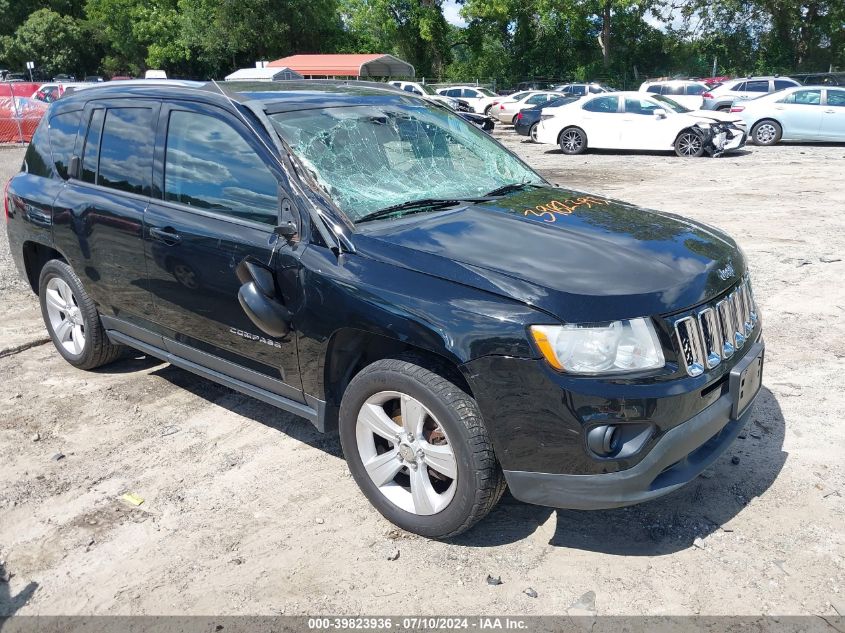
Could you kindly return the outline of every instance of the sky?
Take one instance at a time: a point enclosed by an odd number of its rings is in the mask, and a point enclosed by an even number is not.
[[[446,0],[443,4],[444,17],[449,23],[459,27],[463,27],[467,25],[466,21],[459,15],[459,11],[460,7],[455,0]]]

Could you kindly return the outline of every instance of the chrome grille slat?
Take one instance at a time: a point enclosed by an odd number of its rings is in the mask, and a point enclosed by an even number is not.
[[[742,349],[757,325],[759,317],[749,280],[746,276],[727,296],[721,300],[675,320],[674,324],[675,334],[681,353],[681,362],[690,376],[700,376],[705,370],[715,368],[724,360],[731,358],[737,350]]]

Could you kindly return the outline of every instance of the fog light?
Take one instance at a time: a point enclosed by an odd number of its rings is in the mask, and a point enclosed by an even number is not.
[[[587,443],[590,450],[599,456],[604,457],[615,453],[619,445],[619,431],[618,427],[611,425],[603,425],[592,428],[587,435]]]

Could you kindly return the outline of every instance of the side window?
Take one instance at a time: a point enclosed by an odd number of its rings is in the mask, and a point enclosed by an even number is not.
[[[582,96],[586,94],[586,90],[585,86],[581,85],[573,85],[569,91],[573,94],[580,95]]]
[[[212,116],[184,111],[172,111],[169,119],[165,158],[164,196],[166,200],[204,209],[210,209],[231,216],[264,223],[275,226],[279,218],[278,182],[260,157],[240,134],[226,122]]]
[[[535,105],[546,102],[549,98],[544,94],[535,95],[530,97],[526,100],[526,104]]]
[[[64,180],[68,178],[67,170],[73,153],[80,119],[81,111],[75,111],[54,116],[50,119],[49,128],[50,144],[53,162],[58,173]]]
[[[820,105],[821,101],[821,90],[796,90],[781,100],[782,103],[786,103],[806,105]]]
[[[451,90],[447,90],[445,94],[449,97],[456,98],[461,96],[461,90],[459,89],[449,89]]]
[[[686,87],[686,95],[700,95],[707,91],[707,88],[704,86],[696,84],[688,84]]]
[[[618,96],[604,96],[595,98],[587,102],[583,107],[584,110],[602,113],[613,113],[617,112],[618,106]]]
[[[82,160],[81,181],[94,184],[97,170],[100,140],[104,116],[104,109],[96,109],[91,112],[83,153]]]
[[[664,85],[664,90],[662,94],[668,96],[676,96],[684,94],[684,86],[676,84]]]
[[[796,84],[790,81],[780,79],[776,79],[774,82],[774,89],[779,90],[795,86]],[[805,82],[810,84],[819,83],[815,81],[810,82]]]
[[[463,92],[463,97],[470,98],[477,98],[482,96],[477,91],[470,89],[464,89]]]
[[[647,92],[657,94],[661,94],[661,86],[659,85],[652,85],[647,88]]]
[[[126,192],[149,195],[152,165],[153,142],[152,121],[153,111],[149,108],[109,108],[106,114],[102,135],[97,184]]]
[[[769,80],[760,80],[758,81],[748,81],[745,90],[747,92],[769,93]]]
[[[730,88],[731,91],[738,92],[742,92],[746,91],[746,88],[747,82],[742,81],[737,84],[732,88]]]
[[[643,99],[632,97],[625,97],[625,112],[630,113],[651,116],[655,110],[660,108],[661,106],[648,99]]]
[[[603,93],[604,91],[601,87],[597,86],[590,86],[589,88],[589,92],[595,94]]]
[[[827,96],[827,105],[831,106],[840,107],[845,107],[845,90],[834,90],[828,89]]]

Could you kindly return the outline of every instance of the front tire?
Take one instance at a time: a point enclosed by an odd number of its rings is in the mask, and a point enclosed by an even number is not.
[[[559,144],[560,148],[564,154],[572,155],[576,155],[584,153],[587,147],[587,138],[585,133],[581,128],[575,127],[571,127],[563,130],[560,135],[559,140]]]
[[[776,122],[772,120],[763,120],[755,124],[751,131],[751,138],[756,145],[769,146],[777,144],[780,140],[782,136],[782,127]]]
[[[684,130],[677,137],[674,145],[674,149],[677,156],[684,158],[694,158],[701,157],[704,152],[704,142],[701,136],[690,130]]]
[[[341,402],[339,428],[341,444],[351,473],[365,496],[385,518],[406,531],[437,539],[448,538],[464,532],[489,513],[504,492],[505,482],[475,400],[451,380],[418,359],[407,357],[377,361],[360,371],[349,384]]]
[[[122,354],[124,347],[111,343],[100,321],[96,306],[84,289],[79,279],[71,267],[63,261],[51,260],[44,265],[39,278],[39,297],[42,314],[49,334],[58,352],[72,365],[80,369],[90,370],[112,362]]]
[[[529,137],[532,142],[537,143],[538,143],[537,136],[538,127],[538,123],[533,123],[529,129]]]

